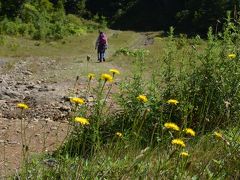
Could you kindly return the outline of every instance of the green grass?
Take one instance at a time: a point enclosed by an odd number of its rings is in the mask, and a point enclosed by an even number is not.
[[[109,30],[106,32],[109,38],[109,47],[107,51],[107,63],[103,64],[97,63],[97,57],[96,50],[94,49],[97,36],[97,32],[89,33],[85,35],[68,37],[61,40],[48,42],[44,41],[36,41],[24,38],[17,38],[6,36],[4,36],[4,44],[0,48],[0,56],[2,57],[11,58],[12,60],[11,65],[15,61],[17,62],[23,58],[30,61],[29,70],[33,71],[36,77],[42,76],[44,78],[50,78],[53,74],[57,75],[53,78],[51,78],[52,81],[56,81],[74,79],[78,75],[86,76],[90,72],[98,74],[103,73],[107,69],[115,67],[119,67],[121,70],[121,64],[118,64],[118,62],[113,61],[112,55],[120,48],[133,44],[140,35],[131,31],[127,32],[115,31]],[[42,67],[38,64],[42,61],[48,63],[50,60],[54,60],[56,66],[50,66],[51,71],[43,72]],[[5,68],[7,72],[8,71],[15,66],[9,66]],[[89,63],[86,61],[88,55],[92,57]],[[125,68],[124,64],[122,69]],[[131,64],[130,62],[126,64]]]
[[[22,57],[32,56],[37,57],[50,57],[56,61],[56,66],[50,67],[50,71],[41,76],[50,76],[55,73],[57,81],[73,79],[79,74],[86,79],[82,84],[87,90],[79,95],[84,98],[93,97],[94,103],[90,105],[89,103],[77,106],[73,102],[69,125],[73,130],[62,146],[51,155],[43,155],[23,164],[22,169],[19,174],[23,179],[29,177],[44,179],[59,179],[67,177],[71,179],[203,179],[239,179],[239,148],[240,144],[239,109],[240,96],[239,91],[239,55],[237,51],[239,45],[235,43],[236,39],[240,39],[240,31],[237,36],[226,29],[224,35],[220,38],[214,36],[209,30],[208,39],[204,41],[198,37],[190,39],[183,37],[174,38],[171,32],[169,37],[162,38],[156,37],[154,43],[146,47],[141,43],[145,40],[141,34],[133,32],[107,31],[110,44],[108,51],[109,55],[109,61],[105,63],[95,63],[94,43],[96,38],[94,33],[85,35],[81,37],[72,37],[51,43],[42,42],[31,50],[25,47],[26,55],[22,52],[20,44],[14,51],[9,49],[8,57],[21,52]],[[107,72],[111,68],[117,68],[122,74],[115,75],[116,83],[111,83],[106,80],[99,80],[102,73]],[[74,121],[75,117],[83,117],[89,119],[90,125],[86,125]],[[18,43],[28,47],[34,42],[24,39],[14,39]],[[172,122],[178,125],[179,130],[167,129],[165,122]],[[178,146],[171,143],[173,139],[182,139],[186,145]],[[191,128],[196,132],[196,136],[190,136],[185,133],[184,128]],[[96,74],[95,80],[87,80],[86,74],[90,72]],[[35,62],[32,62],[31,67],[37,74],[41,72]],[[138,99],[139,95],[145,95],[147,99],[146,103]],[[189,153],[189,157],[183,157],[179,154],[184,151]],[[176,104],[169,103],[168,99],[174,99],[180,102]],[[233,52],[237,56],[232,59],[227,56]],[[90,62],[85,61],[88,54],[92,57]],[[124,137],[118,137],[115,132],[121,132]],[[145,54],[145,50],[149,50],[149,55]],[[216,137],[216,132],[222,134]],[[26,40],[26,44],[20,42]]]
[[[61,40],[47,42],[42,40],[40,41],[36,41],[29,39],[19,37],[17,38],[6,36],[4,36],[4,44],[0,48],[0,56],[5,57],[27,57],[31,56],[44,57],[50,57],[73,58],[80,57],[84,55],[90,54],[91,55],[96,54],[94,49],[97,36],[97,32],[89,33],[85,35],[77,36],[72,36],[65,38]],[[134,40],[140,36],[136,33],[132,32],[110,31],[110,30],[106,32],[109,38],[109,53],[110,55],[116,51],[120,47],[128,46],[132,43],[134,43]]]
[[[72,158],[65,156],[55,159],[53,165],[48,165],[51,163],[46,163],[51,157],[45,156],[39,157],[32,161],[29,171],[34,177],[45,178],[50,178],[54,179],[68,177],[72,179],[94,179],[98,178],[111,179],[136,179],[140,178],[147,179],[193,179],[237,179],[239,176],[239,153],[220,140],[214,138],[212,134],[209,134],[201,137],[198,137],[192,141],[188,148],[190,156],[184,158],[179,155],[179,151],[169,147],[166,149],[164,145],[160,144],[155,147],[147,147],[137,148],[130,145],[126,146],[127,138],[120,139],[109,147],[108,146],[104,147],[90,159],[85,159],[80,157]],[[226,158],[229,156],[233,157],[230,159]],[[231,129],[225,133],[233,131]]]
[[[102,73],[107,69],[114,67],[121,69],[123,77],[127,77],[132,74],[136,61],[134,57],[122,55],[114,56],[115,52],[122,48],[129,47],[129,49],[144,49],[144,38],[141,34],[130,31],[117,31],[107,30],[107,34],[109,38],[109,47],[107,51],[107,63],[103,64],[96,63],[96,51],[94,48],[97,35],[97,32],[89,33],[85,35],[68,37],[61,40],[48,42],[44,41],[36,41],[29,39],[20,37],[16,38],[4,36],[4,43],[0,48],[0,57],[7,57],[12,59],[13,62],[23,58],[28,59],[31,61],[29,69],[36,73],[38,77],[38,73],[42,73],[42,69],[39,69],[39,61],[46,61],[46,63],[50,60],[56,61],[57,67],[52,67],[52,72],[44,74],[42,75],[46,78],[50,77],[52,73],[58,75],[56,80],[64,79],[74,79],[78,75],[86,76],[87,73],[92,72],[97,74]],[[147,69],[152,69],[156,71],[162,72],[164,50],[168,41],[167,38],[152,37],[154,38],[154,43],[146,47],[150,51],[150,55],[145,57],[145,62],[146,74],[149,74]],[[182,51],[176,56],[182,57],[185,50],[189,48],[189,44],[185,44]],[[90,63],[87,63],[86,58],[89,54],[91,57]]]

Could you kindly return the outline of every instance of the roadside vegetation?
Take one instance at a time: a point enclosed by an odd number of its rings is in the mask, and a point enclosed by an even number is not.
[[[18,4],[14,4],[14,2],[8,2],[11,4],[5,4],[5,2],[2,2],[2,10],[3,16],[0,16],[0,33],[2,36],[7,35],[25,37],[36,40],[45,40],[49,41],[63,39],[63,37],[74,35],[79,36],[100,28],[105,28],[106,26],[103,21],[102,25],[93,21],[88,21],[73,14],[66,14],[62,0],[57,2],[59,3],[54,4],[47,0],[42,0],[40,1],[26,1],[23,3]],[[10,6],[13,8],[8,8]]]
[[[22,118],[22,149],[23,158],[21,171],[16,173],[13,177],[23,179],[88,179],[136,179],[140,178],[173,179],[238,179],[240,175],[239,169],[240,145],[239,107],[240,97],[239,85],[240,74],[239,43],[240,37],[239,24],[232,22],[230,16],[228,16],[222,33],[214,34],[210,27],[205,41],[198,36],[189,40],[185,36],[174,37],[174,29],[170,28],[167,38],[155,37],[155,44],[148,48],[137,48],[119,47],[113,55],[111,59],[117,67],[127,67],[123,65],[118,66],[119,59],[128,64],[128,73],[117,68],[105,69],[105,73],[101,74],[93,70],[81,75],[86,77],[85,89],[73,89],[68,95],[71,106],[71,116],[68,121],[69,125],[69,132],[64,142],[56,151],[34,156],[29,155],[25,144],[24,129],[24,118]],[[17,104],[18,108],[22,109],[22,117],[29,107],[23,104]],[[156,44],[160,44],[164,41],[159,55],[159,48]]]
[[[165,179],[240,179],[240,127],[239,123],[240,115],[240,83],[240,57],[239,52],[240,46],[239,1],[185,1],[181,3],[177,1],[162,1],[158,4],[143,0],[115,1],[111,3],[107,0],[98,2],[90,0],[74,1],[69,0],[61,1],[40,0],[6,1],[0,0],[0,56],[8,59],[0,62],[3,67],[3,74],[10,73],[20,59],[32,56],[34,60],[30,63],[32,78],[48,76],[46,83],[76,80],[64,98],[70,107],[67,121],[68,133],[61,145],[54,151],[35,154],[30,153],[26,131],[27,122],[25,117],[30,106],[23,101],[16,104],[16,108],[20,109],[22,159],[21,170],[7,176],[7,169],[1,170],[6,174],[0,177],[14,179]],[[95,52],[93,48],[98,29],[106,31],[109,38],[109,48],[107,52],[107,63],[95,64]],[[36,57],[46,57],[54,59],[54,65],[49,68],[49,72],[43,71],[35,60]],[[131,31],[109,30],[106,25],[123,29],[158,30],[154,32],[148,32],[140,33]],[[81,88],[77,88],[78,79],[84,77],[85,81],[81,82]],[[4,147],[3,157],[5,158],[5,140],[0,140]],[[234,10],[227,13],[227,18],[223,18],[227,10]],[[193,36],[178,34],[182,31]],[[173,27],[168,27],[174,23],[177,33]],[[146,13],[142,16],[143,9],[147,9]],[[159,8],[163,10],[163,14],[159,14]],[[204,38],[195,33],[204,34]],[[41,62],[47,66],[44,58]],[[94,9],[103,5],[102,9]],[[206,30],[210,25],[208,32],[205,36]],[[151,17],[150,10],[155,17]],[[159,30],[165,30],[169,28],[168,32]],[[3,159],[2,164],[7,164]]]

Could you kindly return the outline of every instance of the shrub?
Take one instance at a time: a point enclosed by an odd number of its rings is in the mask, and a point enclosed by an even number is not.
[[[211,27],[209,31],[207,43],[205,48],[201,53],[197,54],[189,51],[190,55],[185,53],[185,57],[189,57],[189,64],[188,66],[189,70],[180,68],[181,73],[176,73],[173,63],[177,60],[174,54],[176,51],[174,41],[172,41],[167,51],[165,73],[165,82],[166,86],[164,94],[165,99],[167,98],[176,97],[182,102],[181,119],[203,132],[214,129],[217,126],[223,127],[239,119],[238,111],[239,107],[239,93],[238,89],[239,85],[238,80],[240,78],[239,73],[239,59],[238,54],[236,51],[238,48],[234,42],[239,39],[238,30],[232,23],[228,21],[224,31],[220,38],[212,34]],[[231,53],[234,58],[231,58]]]
[[[29,36],[36,40],[43,39],[50,39],[54,40],[61,39],[65,36],[72,35],[81,35],[88,31],[94,30],[100,27],[98,24],[90,22],[85,21],[75,16],[70,14],[66,16],[65,13],[64,8],[61,6],[54,8],[52,4],[47,0],[45,0],[38,3],[31,2],[33,3],[24,3],[22,11],[20,17],[22,19],[16,18],[10,21],[6,18],[1,21],[0,33],[10,35],[16,35],[20,34],[25,36]]]
[[[6,18],[2,21],[1,22],[1,32],[8,35],[16,35],[18,34],[18,30],[19,26],[16,22],[13,22],[9,20]]]

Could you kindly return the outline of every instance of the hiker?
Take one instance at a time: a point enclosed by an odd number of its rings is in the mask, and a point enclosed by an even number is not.
[[[99,62],[101,62],[105,61],[105,50],[106,50],[108,45],[107,38],[106,34],[101,31],[99,31],[99,35],[96,42],[95,49],[97,49],[98,59]]]

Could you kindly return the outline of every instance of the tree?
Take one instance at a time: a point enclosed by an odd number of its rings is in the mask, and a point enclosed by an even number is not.
[[[86,4],[87,0],[65,0],[64,5],[66,12],[67,13],[74,14],[80,16],[89,18],[90,14],[88,8],[87,10]]]
[[[0,16],[7,16],[8,18],[12,18],[12,19],[20,15],[21,9],[23,4],[25,0],[0,0],[1,7]]]
[[[185,31],[188,30],[200,32],[206,32],[209,26],[215,26],[218,20],[222,20],[225,16],[227,8],[227,6],[229,3],[225,0],[201,0],[197,1],[193,0],[185,0],[184,5],[184,9],[183,9],[176,14],[176,18],[178,23],[179,28]]]

